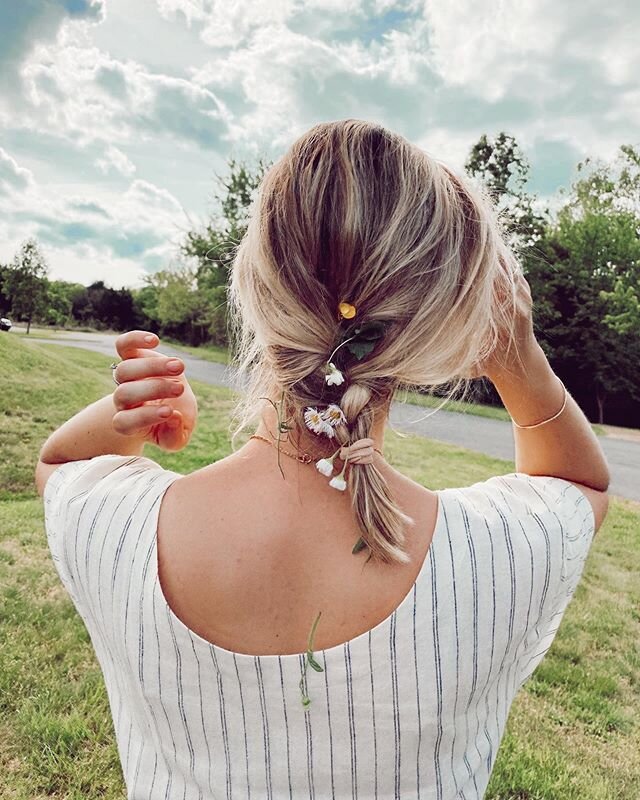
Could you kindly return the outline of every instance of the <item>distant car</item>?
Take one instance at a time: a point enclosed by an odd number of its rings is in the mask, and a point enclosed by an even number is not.
[[[12,322],[7,318],[0,318],[0,330],[9,331],[12,326]]]

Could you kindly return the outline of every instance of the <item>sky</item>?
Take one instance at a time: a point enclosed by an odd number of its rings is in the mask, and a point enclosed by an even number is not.
[[[478,136],[506,132],[515,136],[531,164],[529,189],[545,200],[571,184],[577,163],[586,157],[613,158],[620,144],[640,144],[640,4],[633,0],[481,0],[138,0],[0,0],[0,263],[9,263],[24,239],[36,236],[46,257],[50,277],[88,284],[99,279],[114,288],[143,286],[145,275],[177,264],[178,247],[187,230],[202,226],[212,212],[217,175],[225,175],[228,158],[276,160],[300,134],[317,122],[352,117],[381,122],[460,172]]]

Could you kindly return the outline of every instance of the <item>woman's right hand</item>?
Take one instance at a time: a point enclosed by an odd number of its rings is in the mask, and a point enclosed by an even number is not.
[[[158,343],[158,337],[146,331],[133,330],[120,335],[115,342],[116,349],[122,360],[113,374],[119,383],[112,395],[116,411],[112,422],[114,430],[124,435],[141,436],[147,441],[169,452],[176,452],[186,447],[194,431],[198,413],[197,399],[184,375],[184,364],[181,359],[170,358],[154,350]],[[166,408],[169,413],[165,416],[161,415],[161,408]],[[155,338],[152,342],[147,342],[145,337],[151,335]],[[172,361],[177,363],[175,371],[170,369]]]

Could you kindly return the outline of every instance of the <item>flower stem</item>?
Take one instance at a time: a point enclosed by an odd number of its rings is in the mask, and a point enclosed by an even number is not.
[[[304,658],[304,670],[299,683],[299,687],[302,695],[302,704],[306,711],[312,702],[304,690],[304,684],[306,680],[307,671],[309,664],[317,671],[321,672],[325,670],[315,659],[313,653],[313,640],[318,623],[322,612],[319,612],[312,626],[308,641],[307,651]]]
[[[352,339],[356,338],[357,333],[356,335],[350,337],[346,339],[342,342],[336,347],[328,358],[327,363],[331,362],[333,356],[337,351],[339,349],[345,344],[352,340]]]

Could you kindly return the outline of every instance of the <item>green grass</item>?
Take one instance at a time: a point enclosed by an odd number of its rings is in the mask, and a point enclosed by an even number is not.
[[[123,798],[123,787],[103,683],[86,631],[58,580],[46,547],[41,502],[35,491],[33,472],[39,448],[50,432],[91,401],[112,391],[107,356],[70,348],[0,337],[0,361],[3,365],[4,390],[0,395],[0,435],[4,453],[0,469],[0,795],[5,800]],[[616,499],[592,549],[581,582],[548,655],[515,700],[486,796],[486,800],[636,800],[640,795],[640,533],[640,505]],[[390,462],[408,476],[433,489],[463,485],[514,469],[512,464],[413,436],[402,437],[388,430],[384,449]],[[180,453],[167,454],[150,445],[144,453],[166,467],[186,474],[230,453],[228,430],[232,391],[193,382],[200,409],[199,423],[190,446]]]

